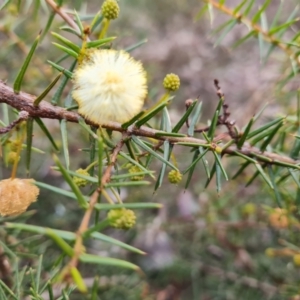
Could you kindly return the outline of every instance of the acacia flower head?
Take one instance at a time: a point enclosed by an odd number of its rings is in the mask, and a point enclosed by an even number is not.
[[[34,179],[23,179],[13,178],[15,179],[8,178],[10,179],[0,180],[0,215],[4,216],[17,215],[23,213],[32,202],[35,202],[39,193],[39,188],[34,185]]]
[[[99,125],[112,121],[123,123],[129,120],[141,111],[147,92],[146,77],[146,73],[141,63],[135,60],[126,51],[106,50],[96,50],[94,49],[87,52],[86,57],[74,73],[73,82],[74,80],[74,88],[72,94],[79,107],[78,112],[87,119]]]

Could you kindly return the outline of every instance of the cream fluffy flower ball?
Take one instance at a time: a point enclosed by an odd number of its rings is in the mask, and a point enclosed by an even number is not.
[[[79,107],[78,112],[87,119],[98,124],[103,124],[112,121],[123,123],[129,120],[141,111],[147,91],[146,73],[141,63],[135,60],[126,51],[106,50],[90,50],[80,66],[76,70],[73,77],[74,87],[72,94]]]
[[[32,179],[25,179],[13,178],[15,179],[8,178],[10,179],[0,180],[0,215],[5,216],[18,215],[26,211],[26,210],[31,203],[36,201],[39,194],[39,188],[33,184],[36,182]]]

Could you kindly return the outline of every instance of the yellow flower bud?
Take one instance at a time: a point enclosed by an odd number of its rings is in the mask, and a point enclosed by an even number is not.
[[[128,172],[131,174],[142,172],[142,170],[137,166],[133,166],[129,168]],[[143,179],[144,177],[144,175],[135,175],[131,177],[131,180],[135,181],[139,181]]]
[[[103,4],[101,9],[102,13],[102,14],[105,18],[110,20],[115,19],[118,17],[120,10],[119,6],[117,2],[118,1],[112,0],[105,0]]]
[[[8,153],[7,162],[10,164],[14,164],[16,160],[19,161],[20,159],[20,157],[17,152],[11,151]]]
[[[182,173],[181,175],[180,171],[175,170],[171,170],[168,175],[168,179],[171,184],[177,184],[181,182],[182,178]]]
[[[171,73],[166,75],[163,81],[163,85],[165,89],[171,91],[175,91],[179,89],[180,85],[180,80],[179,76],[173,73]]]
[[[135,213],[132,210],[123,208],[121,209],[114,209],[109,211],[107,215],[107,217],[111,226],[120,229],[129,229],[133,227],[135,225],[136,219]]]
[[[267,248],[265,251],[266,256],[270,257],[274,257],[275,256],[275,252],[274,249],[270,248]]]
[[[79,187],[83,187],[87,185],[88,181],[85,179],[80,177],[74,176],[73,179],[74,183]],[[75,171],[76,173],[81,175],[90,176],[87,170],[85,169],[79,168],[81,169],[79,169]]]
[[[293,256],[293,261],[295,265],[299,267],[300,265],[300,254],[297,254]]]

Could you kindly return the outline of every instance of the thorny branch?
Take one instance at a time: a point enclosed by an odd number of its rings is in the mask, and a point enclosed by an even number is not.
[[[24,111],[28,112],[29,116],[35,118],[35,117],[61,120],[64,119],[70,122],[78,123],[80,118],[81,118],[79,114],[75,112],[69,111],[61,107],[54,106],[45,101],[41,102],[38,107],[35,107],[33,103],[36,97],[32,95],[22,92],[15,94],[12,88],[8,86],[3,82],[0,81],[0,103],[5,103],[14,108],[20,111]],[[299,161],[291,159],[291,158],[267,151],[263,152],[259,149],[251,146],[245,143],[243,147],[239,149],[234,145],[229,146],[222,149],[222,155],[227,154],[233,156],[240,154],[249,157],[257,159],[260,162],[284,166],[300,170]],[[114,122],[110,122],[101,126],[111,130],[138,136],[151,138],[162,141],[168,140],[171,144],[186,143],[192,143],[194,146],[206,144],[208,143],[204,140],[188,136],[184,137],[162,136],[161,131],[142,126],[143,127],[139,128],[132,126],[126,129],[122,128],[121,124]],[[93,126],[98,127],[98,125],[90,121],[86,120],[86,123]],[[218,135],[213,141],[221,141]],[[225,140],[225,142],[228,142],[228,134]],[[223,138],[225,136],[221,134]]]

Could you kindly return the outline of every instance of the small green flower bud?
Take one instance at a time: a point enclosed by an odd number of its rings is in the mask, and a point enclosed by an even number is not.
[[[137,166],[133,166],[129,168],[128,172],[131,174],[142,172],[142,170]],[[135,175],[131,177],[131,180],[134,181],[141,181],[144,177],[144,175]]]
[[[16,153],[18,152],[12,151],[11,150],[8,154],[7,161],[10,164],[14,164],[16,160],[18,161],[20,160],[20,156]]]
[[[181,175],[180,171],[175,170],[171,170],[168,175],[169,182],[172,184],[177,184],[181,182],[182,178],[182,173]]]
[[[119,6],[116,0],[105,0],[103,4],[101,9],[102,13],[102,14],[106,19],[110,20],[115,19],[118,17],[120,9],[119,10]]]
[[[180,85],[180,80],[179,76],[173,73],[171,73],[166,75],[163,81],[163,85],[165,89],[171,91],[175,91],[179,89]]]
[[[80,177],[74,176],[73,178],[73,182],[79,187],[83,187],[87,185],[88,181],[87,180]],[[79,168],[81,169],[76,170],[75,172],[78,174],[82,175],[89,176],[89,174],[87,170],[85,169]]]
[[[109,211],[107,215],[107,217],[111,226],[120,229],[129,229],[133,227],[135,225],[136,219],[135,213],[131,210],[122,208],[123,209],[114,209]]]

